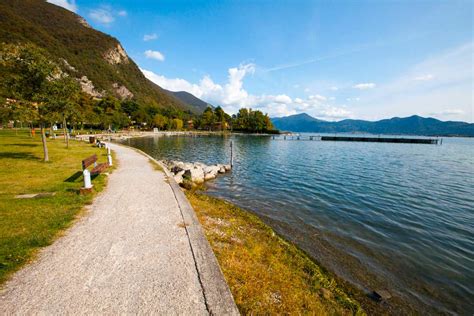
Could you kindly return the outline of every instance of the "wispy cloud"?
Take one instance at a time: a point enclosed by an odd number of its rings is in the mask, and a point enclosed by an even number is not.
[[[404,74],[390,81],[378,84],[377,89],[366,91],[363,100],[358,109],[360,116],[372,119],[377,119],[389,116],[408,116],[414,114],[418,114],[423,116],[432,115],[440,119],[452,119],[474,122],[474,101],[472,91],[472,85],[474,81],[474,75],[472,71],[473,64],[472,57],[474,53],[474,42],[469,42],[428,58],[406,70]]]
[[[158,35],[155,33],[151,34],[145,34],[143,38],[143,41],[150,41],[154,40],[158,38]]]
[[[110,24],[115,21],[115,19],[111,11],[104,7],[101,8],[93,9],[89,11],[89,15],[88,15],[94,22],[106,25]]]
[[[434,79],[434,76],[431,74],[428,74],[419,76],[413,78],[413,80],[418,81],[428,81]]]
[[[145,54],[146,57],[150,59],[154,59],[160,61],[164,61],[165,59],[165,57],[161,52],[157,51],[150,50],[146,50],[144,54]]]
[[[376,84],[374,83],[361,83],[353,85],[353,88],[357,89],[362,90],[372,89],[376,87]]]
[[[48,0],[46,1],[50,3],[64,8],[68,10],[73,12],[77,12],[77,6],[75,0]]]
[[[94,22],[107,26],[111,25],[115,20],[116,17],[120,17],[123,18],[127,16],[128,15],[127,11],[123,10],[116,10],[112,7],[108,5],[104,5],[97,8],[89,10],[88,17],[94,21]]]

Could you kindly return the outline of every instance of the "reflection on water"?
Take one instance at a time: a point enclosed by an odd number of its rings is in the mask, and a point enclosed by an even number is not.
[[[209,183],[209,194],[223,198],[263,216],[280,232],[298,244],[323,264],[347,279],[367,290],[382,287],[388,288],[394,295],[394,300],[407,301],[420,311],[432,306],[439,312],[473,314],[474,308],[474,139],[445,138],[442,146],[431,145],[274,140],[270,137],[241,136],[209,137],[153,137],[128,140],[128,144],[141,149],[157,158],[210,163],[227,163],[230,158],[229,142],[234,141],[234,168],[232,172]]]

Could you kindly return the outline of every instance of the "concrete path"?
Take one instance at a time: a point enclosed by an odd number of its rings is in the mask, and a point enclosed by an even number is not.
[[[94,202],[85,216],[52,245],[44,249],[37,260],[14,275],[1,292],[0,314],[185,314],[189,315],[214,314],[238,314],[237,309],[212,252],[195,217],[193,212],[183,194],[167,182],[165,174],[154,170],[145,156],[131,149],[116,145],[111,145],[119,161],[119,167],[110,176],[107,188]]]

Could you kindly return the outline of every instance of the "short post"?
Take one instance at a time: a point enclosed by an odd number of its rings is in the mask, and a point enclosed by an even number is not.
[[[111,151],[110,147],[107,147],[107,153],[108,153],[107,157],[108,161],[108,165],[111,166],[113,165],[112,160]]]
[[[230,141],[230,149],[231,155],[230,160],[231,170],[233,167],[233,141]]]
[[[89,170],[85,169],[84,169],[83,173],[84,183],[84,189],[90,189],[92,188],[91,177]]]

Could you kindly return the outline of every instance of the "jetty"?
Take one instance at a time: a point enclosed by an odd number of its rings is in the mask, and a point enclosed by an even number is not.
[[[272,140],[281,140],[312,141],[335,141],[358,142],[369,142],[392,143],[397,143],[420,144],[429,144],[442,145],[442,138],[416,137],[407,137],[385,136],[380,135],[378,136],[373,135],[361,136],[337,135],[311,135],[289,134],[291,135],[276,136],[272,136]]]

